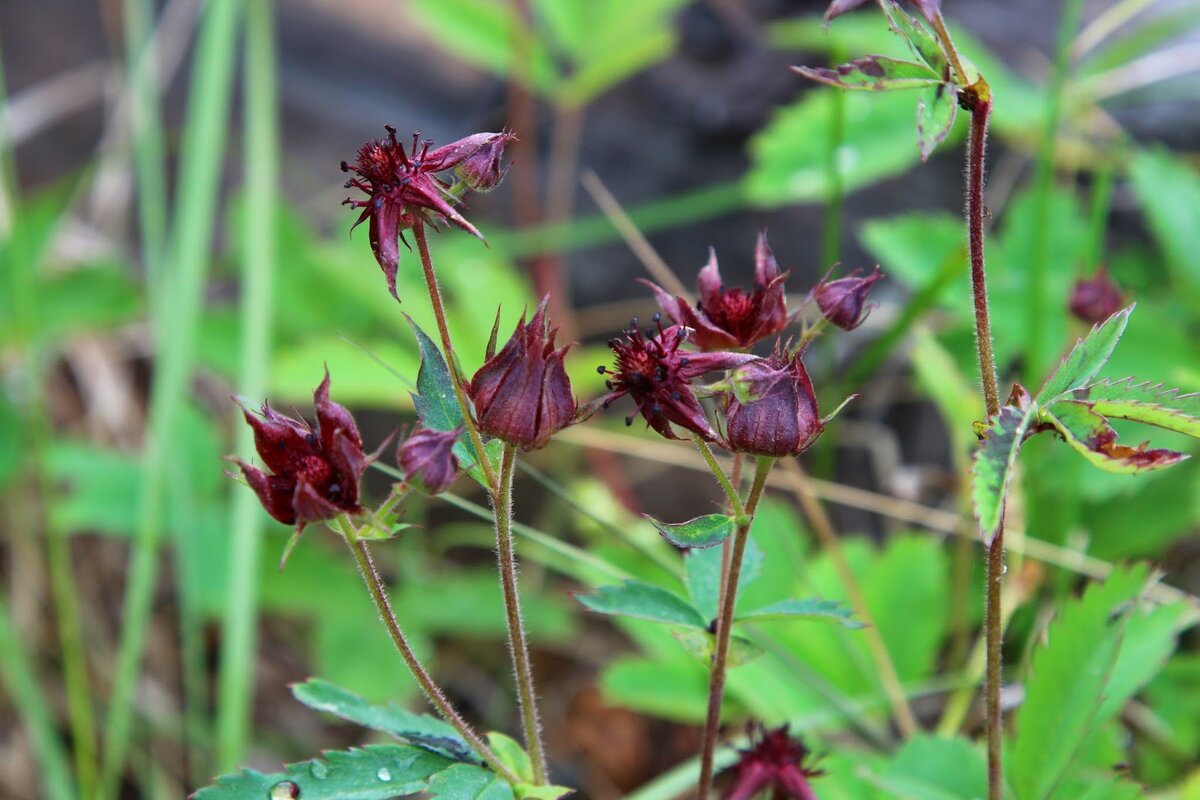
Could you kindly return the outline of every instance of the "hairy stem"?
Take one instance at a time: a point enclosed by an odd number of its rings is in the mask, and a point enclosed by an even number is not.
[[[530,755],[535,783],[541,785],[546,783],[547,770],[544,749],[540,734],[540,726],[528,647],[522,618],[512,534],[512,493],[516,448],[505,443],[501,465],[500,481],[493,495],[498,564],[507,618],[509,648],[514,668],[526,748]]]
[[[972,286],[976,326],[976,342],[988,419],[994,417],[1001,409],[990,325],[984,251],[984,187],[986,135],[992,100],[980,98],[976,101],[972,112],[967,164],[967,218]]]
[[[508,782],[515,784],[521,781],[499,759],[481,738],[459,714],[413,652],[392,609],[385,587],[371,557],[367,544],[357,536],[357,532],[351,524],[344,521],[339,523],[339,528],[355,558],[357,565],[380,615],[398,652],[427,698],[446,722],[453,726],[469,745],[494,771]]]
[[[484,474],[489,487],[495,487],[497,478],[485,450],[482,438],[475,424],[459,372],[446,319],[445,311],[440,289],[428,247],[424,223],[418,221],[413,228],[426,283],[456,398],[479,465]]]
[[[715,633],[716,643],[710,680],[710,687],[701,761],[701,772],[697,797],[701,800],[706,800],[712,787],[714,756],[725,686],[730,641],[739,579],[753,516],[763,492],[774,459],[770,457],[759,457],[753,482],[735,535],[730,567],[726,584],[722,589],[722,600]]]
[[[731,509],[740,525],[746,515],[746,511],[731,480],[717,461],[709,445],[697,434],[693,434],[693,439],[713,475],[725,493]]]
[[[1003,522],[988,548],[988,567],[986,601],[986,633],[987,637],[986,654],[986,713],[988,772],[988,800],[1003,800],[1002,743],[1003,723],[1001,705],[1002,656],[1001,649],[1003,636],[1002,595],[1004,568]]]

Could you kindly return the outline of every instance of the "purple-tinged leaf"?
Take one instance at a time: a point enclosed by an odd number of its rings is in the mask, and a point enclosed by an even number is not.
[[[937,84],[922,90],[918,103],[917,124],[917,136],[922,161],[926,161],[933,152],[947,137],[953,126],[958,108],[956,89],[951,82]]]
[[[1147,442],[1134,447],[1118,444],[1116,432],[1102,414],[1098,413],[1086,403],[1061,399],[1039,413],[1040,422],[1051,424],[1062,436],[1066,442],[1092,464],[1106,471],[1121,473],[1134,473],[1167,467],[1186,459],[1188,455],[1165,449],[1147,449]]]
[[[883,56],[866,56],[832,68],[792,67],[796,72],[815,81],[844,89],[882,91],[918,88],[937,84],[942,80],[941,75],[925,65]]]
[[[867,0],[832,0],[824,15],[824,19],[826,23],[839,16],[863,4]]]
[[[1046,382],[1036,399],[1039,404],[1048,405],[1067,393],[1085,386],[1107,362],[1126,327],[1131,313],[1136,304],[1132,304],[1092,329],[1086,337],[1078,341],[1074,347]]]
[[[924,18],[932,24],[940,14],[941,0],[911,0],[912,4],[917,8]]]
[[[707,548],[721,544],[732,534],[736,526],[734,519],[726,515],[718,514],[709,514],[680,523],[666,523],[659,521],[648,515],[643,515],[660,533],[665,538],[675,546],[683,548]]]
[[[1031,403],[1026,409],[1005,406],[991,422],[976,453],[973,466],[972,497],[975,511],[985,543],[990,544],[1000,526],[1003,516],[1008,489],[1013,476],[1017,455],[1037,412],[1036,403]]]
[[[1180,389],[1166,389],[1163,384],[1148,381],[1134,384],[1134,378],[1126,378],[1118,381],[1105,380],[1073,391],[1070,396],[1075,400],[1088,404],[1094,411],[1107,417],[1131,420],[1183,433],[1200,439],[1200,393],[1179,394]]]
[[[883,0],[880,4],[889,22],[890,29],[906,43],[912,52],[940,76],[944,79],[948,79],[948,60],[940,42],[914,18],[910,16],[896,3],[891,0]]]

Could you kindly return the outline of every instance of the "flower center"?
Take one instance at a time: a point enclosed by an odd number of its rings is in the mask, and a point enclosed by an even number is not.
[[[739,288],[723,289],[717,302],[704,310],[708,317],[719,327],[735,335],[746,333],[745,329],[752,326],[759,303],[758,293],[750,294]]]

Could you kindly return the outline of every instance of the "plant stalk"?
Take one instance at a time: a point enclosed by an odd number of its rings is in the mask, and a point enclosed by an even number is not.
[[[976,326],[976,339],[982,384],[985,397],[988,420],[1000,412],[1000,401],[990,326],[984,251],[984,184],[986,135],[991,106],[991,98],[979,98],[972,109],[967,165],[967,218],[972,286]]]
[[[497,775],[514,785],[521,782],[499,759],[483,740],[469,725],[453,707],[443,692],[420,662],[408,643],[392,607],[381,578],[375,566],[366,543],[357,537],[357,532],[351,524],[342,520],[338,526],[355,558],[358,567],[384,624],[398,652],[425,695],[445,721],[452,725],[470,746]]]
[[[715,633],[716,644],[713,662],[701,760],[701,772],[697,797],[701,800],[706,800],[712,787],[714,756],[726,679],[729,648],[739,579],[754,513],[761,498],[774,458],[759,456],[753,481],[735,536],[728,579],[722,590],[722,602]]]
[[[418,221],[413,227],[414,237],[416,241],[431,302],[456,398],[479,465],[485,476],[489,490],[497,486],[497,477],[487,456],[482,438],[474,421],[458,369],[458,365],[446,320],[445,311],[440,289],[428,247],[424,223]]]
[[[512,494],[516,449],[513,445],[505,444],[502,456],[500,482],[493,495],[498,564],[507,620],[509,649],[514,669],[526,748],[530,755],[535,784],[546,785],[547,770],[544,748],[540,733],[540,725],[528,646],[521,611],[517,571],[512,535]]]
[[[1002,655],[1001,649],[1003,637],[1002,596],[1004,569],[1004,526],[1002,521],[997,533],[988,548],[988,567],[986,601],[986,715],[988,770],[988,800],[1003,800],[1002,744],[1003,724],[1001,705]]]

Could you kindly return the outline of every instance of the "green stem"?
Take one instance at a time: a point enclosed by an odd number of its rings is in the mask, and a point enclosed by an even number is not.
[[[413,228],[414,237],[416,241],[431,302],[456,398],[479,465],[485,476],[489,489],[497,485],[497,478],[486,453],[483,441],[474,420],[462,382],[447,323],[442,296],[428,247],[424,223],[418,221]]]
[[[245,57],[245,193],[242,224],[244,248],[240,309],[243,335],[239,385],[242,395],[256,399],[266,393],[273,310],[272,287],[277,260],[276,231],[278,166],[278,120],[275,38],[272,0],[250,0],[246,12]],[[238,490],[233,499],[230,524],[229,597],[224,612],[218,684],[217,727],[217,767],[220,772],[231,772],[245,756],[250,727],[254,669],[257,640],[258,574],[262,541],[262,516],[254,493]],[[237,452],[253,453],[253,432],[249,426],[240,425]]]
[[[356,564],[396,649],[427,698],[446,722],[453,726],[468,744],[495,773],[511,784],[518,784],[521,780],[512,773],[453,707],[444,693],[420,662],[408,643],[392,607],[385,587],[372,559],[366,542],[358,538],[353,525],[344,520],[339,520],[336,524],[355,558]]]
[[[228,2],[208,5],[197,43],[193,84],[183,147],[179,198],[172,251],[173,272],[164,276],[163,294],[154,300],[170,304],[170,313],[157,314],[159,342],[141,484],[139,517],[133,548],[118,652],[104,731],[105,748],[98,797],[114,798],[130,738],[136,686],[158,573],[160,542],[164,526],[167,468],[175,450],[176,425],[191,370],[195,336],[209,259],[208,245],[215,213],[234,60],[230,58],[241,4]]]
[[[738,524],[741,525],[746,519],[746,511],[734,486],[716,459],[710,447],[699,434],[693,434],[693,439],[698,449],[704,458],[710,470],[724,492]]]
[[[715,749],[727,672],[729,648],[740,575],[752,520],[775,459],[768,457],[758,457],[755,475],[746,503],[743,518],[736,531],[727,583],[722,592],[722,602],[715,633],[716,641],[711,677],[702,753],[698,795],[699,800],[707,800],[712,785]]]
[[[522,618],[517,571],[512,538],[512,493],[516,448],[506,442],[502,456],[500,482],[493,495],[498,565],[507,618],[509,652],[513,662],[526,748],[531,758],[534,782],[539,785],[546,784],[547,770],[527,641]]]

